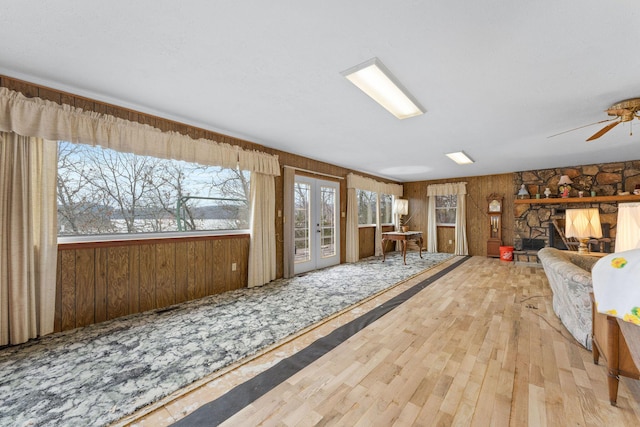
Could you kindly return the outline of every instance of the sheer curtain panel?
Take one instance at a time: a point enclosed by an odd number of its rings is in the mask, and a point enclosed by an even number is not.
[[[276,250],[275,227],[275,176],[256,173],[251,174],[250,200],[251,217],[250,224],[251,230],[248,269],[248,287],[260,286],[276,278]]]
[[[53,332],[55,308],[57,248],[56,185],[57,161],[57,142],[23,136],[10,132],[0,132],[0,228],[2,237],[0,241],[0,345],[23,343],[30,339]]]
[[[349,181],[347,181],[347,211],[346,218],[347,216],[346,227],[346,262],[350,263],[359,261],[359,237],[358,214],[358,202],[356,192],[356,188],[352,187],[349,187]]]
[[[290,167],[285,166],[283,176],[283,208],[284,212],[283,225],[283,253],[284,251],[283,260],[284,267],[283,274],[284,278],[289,278],[294,276],[295,266],[295,252],[294,229],[295,222],[294,219],[294,196],[295,174],[295,169]]]

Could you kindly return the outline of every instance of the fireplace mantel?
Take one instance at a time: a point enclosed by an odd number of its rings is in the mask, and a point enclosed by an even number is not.
[[[629,202],[640,202],[640,195],[635,195],[631,194],[624,196],[607,196],[585,197],[554,198],[528,199],[518,199],[514,200],[514,204],[559,204],[582,203],[606,203]]]

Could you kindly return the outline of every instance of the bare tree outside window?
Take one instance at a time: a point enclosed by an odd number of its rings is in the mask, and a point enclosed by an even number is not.
[[[436,196],[436,226],[456,226],[457,195],[447,195],[445,196]]]
[[[392,211],[393,207],[393,196],[386,194],[380,194],[380,213],[381,219],[380,217],[381,224],[393,224],[393,215]]]
[[[368,225],[377,223],[376,218],[376,193],[369,191],[356,189],[356,194],[358,202],[358,221],[359,225]]]
[[[57,186],[59,235],[81,235],[201,230],[227,230],[248,228],[248,202],[250,178],[249,172],[118,152],[112,150],[60,141],[58,153],[58,173]]]

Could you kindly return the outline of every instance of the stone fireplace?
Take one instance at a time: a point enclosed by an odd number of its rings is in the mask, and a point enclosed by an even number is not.
[[[617,200],[611,197],[602,197],[599,201],[598,196],[614,196],[621,191],[632,191],[640,181],[640,161],[623,162],[520,172],[514,174],[513,190],[516,195],[523,183],[532,198],[525,200],[516,200],[514,207],[514,258],[516,262],[538,263],[537,251],[543,247],[551,246],[566,250],[566,248],[553,222],[563,231],[566,208],[598,208],[603,226],[603,237],[609,236],[614,239],[617,216]],[[568,175],[573,182],[569,196],[570,201],[558,197],[558,183],[562,175]],[[596,198],[585,197],[584,202],[578,199],[578,190],[588,194],[594,190]],[[546,188],[550,189],[551,195],[548,200],[544,194]],[[602,248],[609,252],[611,246]],[[541,199],[535,199],[537,193]]]

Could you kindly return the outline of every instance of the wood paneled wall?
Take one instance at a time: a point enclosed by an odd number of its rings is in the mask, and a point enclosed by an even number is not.
[[[376,226],[364,226],[359,228],[359,257],[360,259],[376,255],[375,254],[375,234]],[[393,243],[388,243],[385,248],[385,252],[389,252],[395,250]],[[383,226],[382,229],[383,232],[393,231],[394,226]]]
[[[56,330],[64,330],[150,309],[158,308],[233,288],[246,286],[246,266],[248,262],[248,239],[241,239],[234,244],[230,242],[193,243],[175,242],[128,246],[61,249],[59,253],[57,290],[59,307],[56,314]],[[267,147],[248,141],[152,115],[8,77],[0,75],[0,86],[23,93],[26,97],[35,97],[152,126],[164,131],[174,131],[196,139],[203,138],[279,156],[281,169],[285,165],[335,177],[315,175],[319,178],[340,182],[340,240],[341,262],[346,260],[346,175],[351,172],[387,183],[392,181]],[[276,255],[277,277],[283,277],[283,175],[275,179],[276,195]],[[219,259],[221,254],[237,261],[238,273],[230,277],[227,260]]]
[[[504,195],[502,222],[503,245],[512,245],[514,234],[514,204],[515,196],[513,192],[514,182],[513,173],[505,174],[427,181],[404,183],[404,197],[409,199],[409,215],[411,216],[410,227],[415,230],[421,230],[425,232],[425,246],[427,235],[427,186],[431,184],[440,184],[450,182],[467,182],[467,210],[466,214],[467,226],[467,237],[470,255],[486,256],[486,245],[489,235],[489,222],[487,214],[487,197],[493,193]],[[455,245],[454,227],[438,227],[438,251],[443,252],[453,253]],[[447,242],[451,240],[451,245]]]
[[[58,255],[55,331],[63,331],[128,315],[165,307],[175,304],[244,287],[247,283],[249,235],[222,238],[214,237],[144,241],[114,242],[106,244],[60,245]],[[237,269],[231,269],[234,262]]]
[[[346,176],[351,172],[383,182],[392,183],[396,182],[338,166],[267,147],[248,141],[152,115],[121,107],[9,77],[0,75],[0,87],[5,87],[22,93],[28,97],[37,97],[57,103],[70,105],[88,111],[93,111],[152,126],[164,131],[172,131],[187,135],[195,139],[202,138],[238,146],[247,149],[260,151],[279,156],[281,170],[285,165],[314,172],[333,176],[338,178],[332,178],[321,175],[315,175],[319,178],[340,182],[340,236],[341,263],[346,260],[346,204],[347,199],[346,188]],[[282,175],[275,180],[276,192],[276,220],[275,227],[277,235],[276,246],[277,277],[283,277],[283,182]]]

